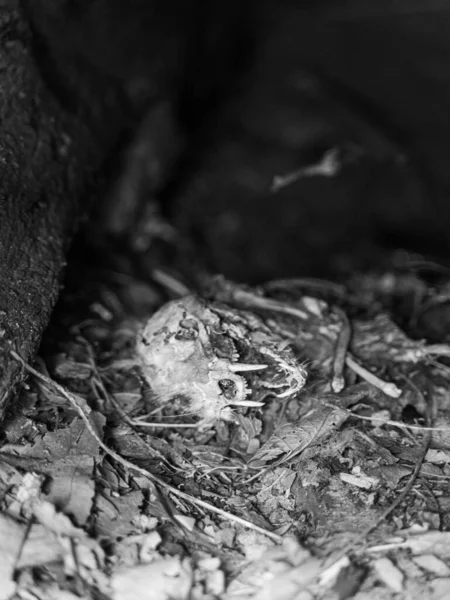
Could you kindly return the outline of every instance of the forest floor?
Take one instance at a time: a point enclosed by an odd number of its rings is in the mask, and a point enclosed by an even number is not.
[[[272,280],[254,288],[201,272],[193,288],[170,262],[152,263],[146,277],[136,275],[135,261],[109,249],[102,255],[96,247],[97,264],[92,261],[93,249],[71,262],[68,284],[20,402],[8,423],[0,455],[3,508],[0,521],[2,544],[1,598],[257,598],[447,598],[450,588],[449,494],[450,460],[449,418],[450,346],[443,339],[449,319],[450,289],[448,271],[430,263],[414,261],[402,252],[394,256],[390,268],[359,272],[340,282],[305,278]]]
[[[400,228],[406,237],[430,226],[422,175],[409,155],[363,114],[332,97],[321,79],[297,65],[286,23],[264,47],[246,89],[225,110],[207,153],[173,196],[171,223],[152,209],[135,234],[134,252],[120,251],[91,224],[76,245],[70,259],[65,288],[38,357],[18,401],[8,419],[0,454],[0,600],[93,598],[170,600],[249,599],[311,600],[449,598],[450,594],[450,275],[448,266],[396,248],[389,235]]]

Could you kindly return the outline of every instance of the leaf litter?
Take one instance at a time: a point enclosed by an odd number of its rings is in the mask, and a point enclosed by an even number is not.
[[[444,274],[432,282],[412,269],[393,264],[386,271],[357,274],[338,284],[310,279],[275,281],[254,288],[201,273],[190,287],[175,273],[158,268],[147,282],[130,275],[121,282],[93,271],[82,300],[70,290],[33,368],[22,364],[31,373],[15,413],[9,417],[0,454],[1,513],[0,518],[1,598],[226,599],[283,599],[447,598],[450,593],[450,477],[449,332],[444,331],[449,287]]]

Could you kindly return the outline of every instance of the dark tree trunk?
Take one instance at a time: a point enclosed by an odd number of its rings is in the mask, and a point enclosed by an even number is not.
[[[29,49],[29,33],[15,2],[1,1],[0,6],[0,54],[1,58],[0,109],[0,156],[1,170],[0,195],[0,420],[4,415],[7,405],[23,376],[23,369],[9,354],[12,348],[27,361],[35,352],[58,296],[66,251],[76,224],[82,214],[83,198],[86,194],[89,181],[101,163],[104,153],[100,147],[94,144],[88,131],[79,121],[62,113],[60,107],[46,91]]]

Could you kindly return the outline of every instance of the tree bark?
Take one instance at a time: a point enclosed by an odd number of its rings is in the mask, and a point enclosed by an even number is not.
[[[3,0],[0,4],[0,56],[1,70],[0,93],[0,388],[0,421],[23,376],[23,369],[11,355],[12,348],[25,360],[29,360],[36,350],[58,296],[66,251],[76,224],[82,214],[84,197],[94,174],[100,167],[104,153],[80,121],[64,113],[58,104],[46,90],[29,50],[29,34],[16,3]]]

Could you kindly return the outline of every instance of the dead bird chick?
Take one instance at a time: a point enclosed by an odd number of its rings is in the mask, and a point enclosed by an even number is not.
[[[240,373],[250,374],[261,371],[276,372],[276,382],[272,387],[277,390],[277,395],[285,397],[297,392],[304,385],[305,373],[284,341],[272,336],[263,323],[255,329],[255,316],[249,322],[244,312],[208,304],[195,296],[191,295],[165,305],[150,318],[138,336],[136,350],[143,375],[160,404],[182,399],[187,412],[204,424],[211,424],[219,420],[234,420],[234,407],[261,407],[263,402],[248,399],[251,391],[247,381]],[[291,385],[293,368],[296,372],[295,384]],[[269,380],[261,384],[267,388],[271,387]],[[244,354],[246,363],[238,362]],[[253,335],[258,328],[258,335]],[[261,330],[266,330],[262,337]]]

